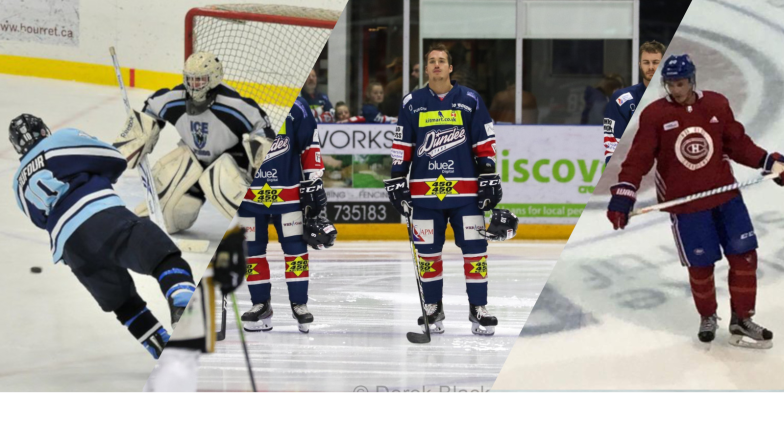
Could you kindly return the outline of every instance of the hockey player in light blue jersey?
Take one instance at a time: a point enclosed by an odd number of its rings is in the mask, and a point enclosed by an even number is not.
[[[19,207],[35,226],[48,231],[54,263],[64,262],[106,312],[112,312],[137,340],[157,359],[170,335],[148,309],[144,300],[138,295],[128,269],[155,277],[171,309],[172,323],[176,323],[190,299],[195,288],[189,265],[181,256],[181,252],[163,231],[150,221],[141,219],[129,211],[112,186],[127,167],[126,158],[114,147],[76,129],[68,128],[52,133],[40,118],[24,113],[10,122],[9,139],[20,157],[21,164],[13,179],[13,189]]]
[[[649,41],[640,46],[640,55],[639,68],[644,80],[635,85],[616,91],[605,108],[604,117],[604,136],[605,164],[608,164],[638,105],[660,62],[667,47],[656,41]]]

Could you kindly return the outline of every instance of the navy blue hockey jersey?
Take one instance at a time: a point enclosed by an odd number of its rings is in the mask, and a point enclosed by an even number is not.
[[[13,180],[13,190],[16,196],[18,206],[37,227],[47,230],[50,236],[50,247],[55,264],[61,260],[65,244],[74,231],[94,214],[111,207],[125,206],[112,187],[127,167],[126,159],[116,148],[76,129],[62,129],[41,141],[23,157]]]
[[[453,88],[441,99],[428,87],[415,91],[404,97],[392,148],[392,177],[409,174],[409,184],[414,206],[433,208],[453,208],[476,202],[477,190],[477,165],[495,168],[496,152],[493,122],[484,103],[478,93],[453,81]]]
[[[640,83],[635,85],[616,91],[611,98],[610,102],[606,105],[604,113],[604,135],[605,163],[608,163],[617,146],[639,103],[646,89],[645,83]]]
[[[302,180],[321,177],[324,167],[321,157],[320,143],[318,136],[317,123],[306,101],[302,98],[298,97],[285,121],[285,123],[266,156],[263,163],[255,175],[242,203],[243,209],[262,214],[281,214],[300,210],[299,185]]]
[[[238,92],[228,86],[222,84],[215,88],[216,98],[212,105],[204,112],[198,115],[188,115],[186,111],[186,90],[182,84],[170,89],[162,89],[156,92],[146,100],[142,111],[162,121],[172,124],[177,130],[180,136],[203,165],[209,165],[225,152],[231,149],[242,151],[242,139],[244,134],[257,134],[271,139],[275,137],[275,133],[265,112],[251,99],[242,97]],[[238,160],[239,165],[247,162]]]
[[[317,119],[322,122],[334,122],[334,112],[332,104],[326,94],[317,91],[312,95],[307,93],[303,90],[301,93],[301,97],[305,100]]]

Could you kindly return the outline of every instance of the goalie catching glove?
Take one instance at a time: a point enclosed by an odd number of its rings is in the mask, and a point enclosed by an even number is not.
[[[479,234],[491,241],[502,241],[512,239],[516,234],[518,227],[518,217],[508,210],[504,209],[492,209],[491,221],[487,229],[479,231]]]
[[[160,126],[156,119],[144,113],[132,110],[128,117],[122,132],[112,145],[125,156],[129,168],[136,168],[143,157],[151,152],[158,140],[160,132]]]
[[[244,134],[242,142],[243,147],[252,165],[252,170],[255,171],[261,166],[265,158],[271,147],[274,140],[262,136],[256,135]]]

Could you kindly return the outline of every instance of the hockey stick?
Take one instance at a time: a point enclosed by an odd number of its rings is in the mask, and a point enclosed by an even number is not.
[[[663,210],[669,208],[687,203],[696,200],[705,198],[730,191],[747,187],[769,180],[777,178],[777,174],[769,174],[762,177],[742,182],[736,182],[736,183],[697,193],[662,203],[653,205],[635,210],[630,213],[629,217],[645,214],[650,212]]]
[[[216,341],[221,341],[225,340],[226,332],[227,308],[227,296],[222,294],[222,307],[221,324],[220,329],[217,333],[216,337]]]
[[[238,309],[236,297],[233,291],[230,295],[231,295],[236,322],[239,332],[248,371],[251,385],[253,392],[257,392],[257,390],[254,377],[250,360],[244,332],[242,323],[240,318],[240,314]],[[226,297],[224,295],[224,303]],[[224,311],[225,314],[225,308]]]
[[[151,172],[147,155],[145,155],[140,158],[137,168],[145,191],[145,198],[150,218],[153,222],[165,232],[167,231],[161,210],[160,203]],[[124,85],[120,65],[114,47],[110,47],[109,49],[119,87],[121,91],[127,115],[131,115],[132,109],[128,97],[127,90]],[[203,240],[176,240],[175,242],[182,251],[198,253],[206,252],[209,246],[209,241]]]
[[[419,292],[421,310],[425,325],[425,333],[423,334],[412,332],[407,332],[407,338],[409,342],[418,344],[429,343],[431,340],[430,330],[428,318],[425,309],[425,300],[420,276],[418,256],[414,244],[414,234],[412,214],[409,214],[406,218],[408,228],[409,242],[412,254],[416,279]]]

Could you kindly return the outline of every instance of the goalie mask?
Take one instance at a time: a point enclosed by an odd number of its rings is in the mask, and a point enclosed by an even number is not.
[[[504,209],[493,209],[492,212],[490,224],[486,230],[480,230],[479,233],[488,240],[493,241],[502,241],[512,239],[516,234],[518,227],[518,218],[508,210]]]
[[[190,115],[197,115],[202,113],[207,110],[214,100],[214,94],[209,93],[214,89],[220,85],[223,79],[223,68],[219,59],[213,54],[209,52],[197,52],[188,57],[183,70],[183,83],[188,95],[186,102],[186,112]]]
[[[337,235],[337,231],[333,225],[325,219],[318,217],[314,218],[304,218],[303,237],[308,245],[317,250],[325,249],[333,246]]]
[[[35,116],[28,114],[22,114],[11,121],[9,128],[9,139],[18,154],[22,157],[42,140],[51,135],[51,131],[41,119]]]

